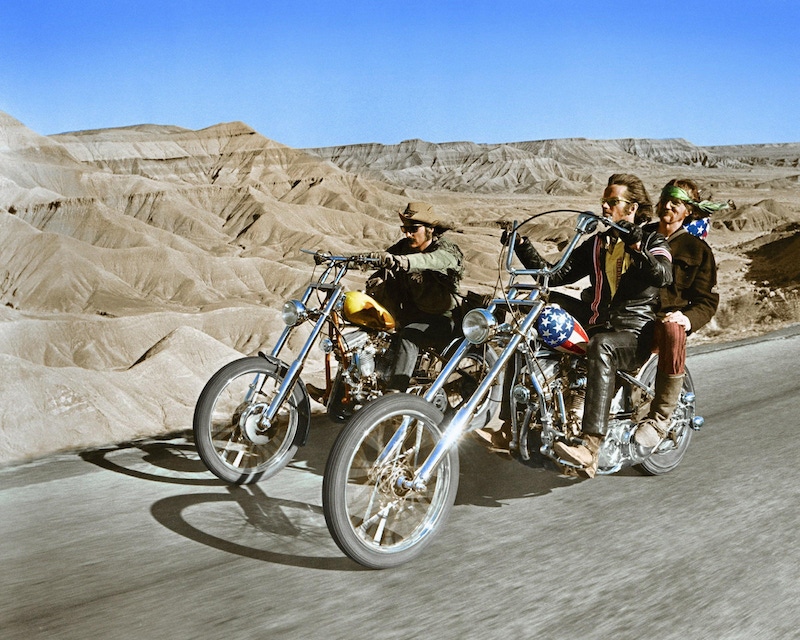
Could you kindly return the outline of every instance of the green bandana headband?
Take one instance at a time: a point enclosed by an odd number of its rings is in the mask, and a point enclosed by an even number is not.
[[[696,207],[705,213],[709,215],[716,211],[728,208],[728,203],[718,203],[706,200],[700,202],[693,200],[685,190],[677,186],[672,185],[664,188],[661,193],[661,200],[672,198],[676,198]]]

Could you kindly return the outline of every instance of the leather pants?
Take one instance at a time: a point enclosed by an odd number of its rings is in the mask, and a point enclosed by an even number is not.
[[[616,374],[618,370],[634,370],[644,361],[641,345],[640,335],[633,331],[623,331],[600,332],[590,339],[587,351],[587,384],[582,425],[582,430],[585,434],[604,435],[607,431],[610,407],[616,391]]]
[[[414,372],[421,348],[431,347],[441,350],[451,339],[453,331],[453,325],[451,317],[439,315],[422,317],[404,326],[396,336],[393,346],[394,358],[389,384],[389,388],[405,391]]]

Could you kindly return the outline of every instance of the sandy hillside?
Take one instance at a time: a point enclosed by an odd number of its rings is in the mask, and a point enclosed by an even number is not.
[[[222,124],[199,131],[148,125],[41,137],[7,114],[0,113],[0,353],[4,368],[0,414],[0,464],[58,451],[99,445],[189,428],[196,396],[213,370],[238,356],[269,348],[280,330],[279,303],[305,286],[313,265],[299,248],[353,251],[381,249],[398,238],[397,213],[411,199],[428,199],[460,227],[453,236],[470,260],[465,287],[489,291],[497,279],[498,220],[519,219],[551,206],[594,210],[608,174],[630,170],[644,178],[653,195],[670,177],[689,176],[701,182],[710,197],[735,201],[736,209],[717,215],[710,240],[720,263],[720,287],[724,302],[716,322],[694,340],[728,340],[796,321],[800,263],[795,259],[800,225],[800,144],[699,148],[684,140],[556,140],[497,145],[408,141],[394,146],[370,145],[300,150],[267,139],[241,122]],[[541,224],[535,236],[545,251],[554,251],[570,233],[572,218]]]

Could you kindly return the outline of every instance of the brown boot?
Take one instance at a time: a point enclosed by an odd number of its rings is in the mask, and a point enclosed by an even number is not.
[[[649,416],[638,424],[634,433],[634,442],[645,448],[655,448],[666,436],[670,427],[672,415],[675,409],[682,390],[685,374],[669,375],[658,371],[656,377],[655,394],[651,403]]]
[[[309,396],[314,400],[319,403],[324,404],[326,389],[318,387],[309,383],[306,383],[306,389]]]
[[[512,437],[512,426],[510,420],[505,420],[499,430],[495,431],[483,428],[473,431],[479,442],[494,452],[506,453],[510,452]]]
[[[594,477],[597,466],[599,448],[602,442],[603,436],[594,434],[585,434],[582,436],[583,444],[577,445],[569,445],[564,442],[559,441],[554,444],[553,449],[556,454],[564,460],[573,464],[581,466],[589,477]]]

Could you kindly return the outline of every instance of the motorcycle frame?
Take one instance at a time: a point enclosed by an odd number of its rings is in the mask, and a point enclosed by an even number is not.
[[[575,233],[556,264],[549,267],[534,269],[518,269],[513,266],[514,249],[521,224],[514,223],[511,234],[505,267],[510,276],[507,294],[502,298],[493,299],[485,309],[492,314],[506,306],[512,311],[512,323],[501,323],[497,328],[495,336],[487,341],[503,341],[503,347],[496,361],[471,397],[455,414],[446,426],[441,438],[426,459],[411,478],[400,478],[396,481],[401,488],[414,491],[422,491],[440,462],[466,431],[474,413],[523,341],[529,340],[533,326],[546,304],[542,297],[549,291],[549,278],[564,266],[581,239],[596,230],[600,221],[612,227],[619,228],[616,224],[591,212],[583,212],[571,210],[559,210],[559,212],[579,213]],[[471,345],[465,337],[454,355],[422,398],[430,402],[459,363]],[[380,464],[392,456],[401,445],[414,418],[405,418],[376,460],[376,464]],[[552,424],[552,415],[547,408],[544,392],[536,379],[532,377],[534,390],[540,398],[542,410],[541,419],[543,426]],[[530,307],[521,322],[517,323],[512,309]],[[516,283],[519,277],[534,277],[534,283]]]
[[[341,323],[338,313],[338,307],[346,289],[340,282],[349,269],[353,257],[337,256],[324,256],[328,263],[319,278],[307,286],[300,300],[311,319],[316,318],[315,324],[296,357],[289,366],[275,395],[264,412],[261,423],[268,426],[272,422],[298,380],[312,347],[327,323],[331,323],[330,334],[336,339],[341,352],[344,353],[338,328]],[[270,353],[271,358],[279,361],[279,356],[293,330],[302,323],[298,323],[284,328]],[[249,403],[255,395],[260,392],[267,377],[258,373],[245,399]],[[325,298],[320,307],[312,309],[307,306],[314,292],[325,292]],[[326,388],[330,380],[326,380]],[[328,375],[326,367],[326,379]]]

